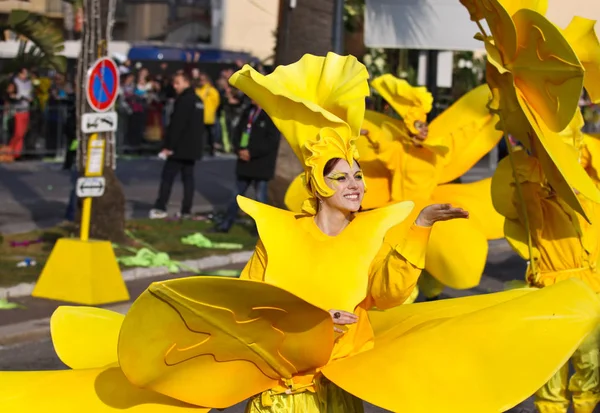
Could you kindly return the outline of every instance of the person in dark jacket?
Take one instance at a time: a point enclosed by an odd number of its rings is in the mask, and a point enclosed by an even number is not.
[[[177,94],[173,110],[165,138],[163,148],[159,155],[165,162],[162,173],[159,194],[154,206],[149,215],[151,219],[161,219],[167,217],[167,206],[171,193],[173,183],[177,175],[181,172],[184,192],[181,210],[181,218],[190,218],[194,192],[194,168],[196,160],[202,159],[204,128],[204,109],[202,101],[198,98],[191,86],[191,79],[185,72],[178,72],[174,77],[173,86]]]
[[[236,199],[237,195],[244,195],[252,184],[255,190],[257,201],[267,204],[267,191],[268,183],[274,176],[280,139],[279,132],[268,115],[258,106],[256,102],[252,101],[252,105],[243,112],[240,121],[233,132],[233,141],[238,157],[236,168],[236,189],[234,198],[228,207],[224,221],[216,228],[216,232],[228,232],[235,221],[239,211]]]

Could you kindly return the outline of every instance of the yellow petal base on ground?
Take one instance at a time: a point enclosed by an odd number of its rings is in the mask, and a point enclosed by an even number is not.
[[[118,367],[111,367],[102,369],[23,372],[0,372],[0,412],[12,413],[118,413],[207,413],[210,409],[192,406],[148,390],[136,388],[128,381]]]
[[[442,412],[449,413],[473,413],[506,411],[534,393],[564,364],[586,336],[597,325],[600,315],[600,300],[592,290],[579,280],[568,280],[550,287],[524,294],[520,290],[472,298],[449,300],[398,307],[388,316],[394,319],[374,321],[375,331],[386,332],[387,338],[377,340],[374,349],[328,365],[323,371],[325,376],[342,388],[367,401],[392,411],[418,413]],[[386,330],[385,326],[395,322],[399,327]],[[376,381],[373,375],[363,373],[367,371],[376,372]],[[435,397],[431,397],[431,389],[435,389]],[[402,327],[408,321],[407,329]]]
[[[191,277],[152,284],[134,303],[124,321],[119,340],[119,363],[125,374],[132,383],[192,404],[220,408],[229,407],[253,395],[275,387],[281,379],[289,379],[295,374],[313,370],[328,363],[333,347],[333,325],[329,313],[310,305],[299,298],[275,286],[266,283],[218,277]]]
[[[117,347],[119,332],[124,319],[122,314],[103,309],[91,307],[81,307],[61,306],[53,313],[50,323],[52,340],[56,353],[63,363],[73,369],[79,369],[100,368],[115,364],[118,362]]]

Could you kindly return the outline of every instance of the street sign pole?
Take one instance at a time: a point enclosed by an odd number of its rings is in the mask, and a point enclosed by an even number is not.
[[[129,294],[121,273],[112,245],[109,241],[89,239],[92,204],[92,197],[103,196],[106,183],[103,173],[105,160],[106,142],[98,133],[115,131],[117,116],[112,110],[117,97],[119,85],[118,69],[113,61],[107,58],[100,58],[91,66],[86,83],[86,95],[89,104],[94,113],[85,114],[82,118],[82,132],[91,134],[88,141],[86,162],[84,176],[78,179],[76,190],[78,196],[83,199],[80,238],[62,238],[57,241],[32,292],[31,296],[87,305],[98,305],[129,300]]]
[[[105,150],[105,140],[99,139],[97,133],[90,136],[88,144],[88,154],[85,171],[85,177],[102,176],[103,170]],[[92,198],[88,196],[84,198],[83,202],[81,224],[80,240],[84,241],[88,241],[89,237],[90,224],[91,218]]]

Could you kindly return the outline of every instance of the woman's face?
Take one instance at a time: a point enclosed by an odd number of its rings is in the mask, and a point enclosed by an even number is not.
[[[324,207],[335,209],[345,212],[356,212],[360,210],[365,191],[365,186],[363,178],[363,174],[358,164],[354,160],[352,168],[346,160],[339,160],[335,165],[332,171],[325,175],[325,181],[329,187],[336,191],[334,195],[328,198],[322,198]]]
[[[414,125],[416,130],[419,131],[419,134],[415,136],[415,140],[420,143],[424,142],[427,139],[428,135],[428,124],[425,122],[419,121],[415,121]]]

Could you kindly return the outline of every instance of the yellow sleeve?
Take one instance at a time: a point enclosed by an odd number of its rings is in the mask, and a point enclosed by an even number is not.
[[[246,265],[241,274],[239,278],[242,279],[258,281],[263,281],[266,269],[267,261],[267,257],[266,250],[260,238],[255,248],[254,253]]]
[[[409,298],[415,287],[425,263],[426,250],[432,227],[421,227],[414,224],[405,232],[401,233],[394,231],[392,236],[387,236],[381,249],[371,265],[370,273],[369,294],[365,303],[367,308],[376,307],[380,309],[388,309],[402,304]]]

